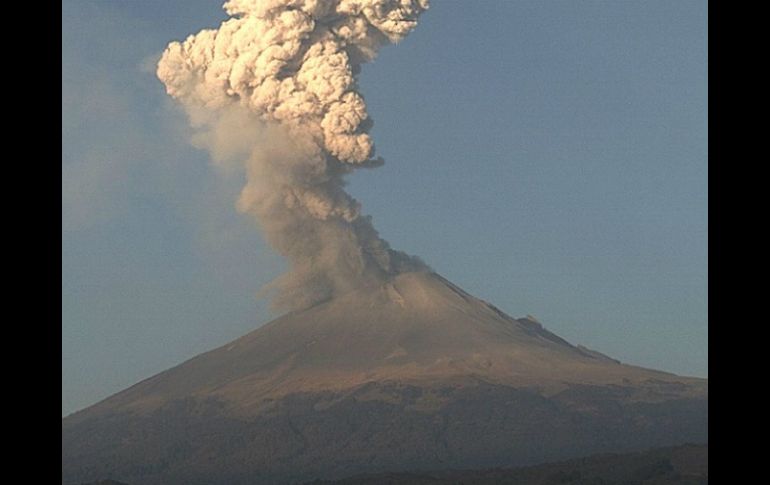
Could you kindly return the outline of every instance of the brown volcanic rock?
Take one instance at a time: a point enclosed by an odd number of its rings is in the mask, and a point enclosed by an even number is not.
[[[488,304],[471,296],[433,272],[402,273],[387,284],[357,290],[304,311],[287,314],[226,345],[195,357],[63,420],[63,477],[70,482],[110,477],[138,484],[283,483],[288,480],[338,477],[368,471],[518,465],[603,452],[707,440],[707,381],[624,365],[595,351],[573,346],[545,329],[532,317],[515,320]]]

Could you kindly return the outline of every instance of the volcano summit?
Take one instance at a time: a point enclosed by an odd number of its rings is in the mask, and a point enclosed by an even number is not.
[[[337,478],[361,472],[521,465],[603,452],[707,441],[707,381],[625,365],[597,352],[572,345],[544,328],[532,317],[513,319],[489,304],[470,295],[435,273],[423,271],[400,274],[387,282],[357,289],[302,311],[289,313],[226,345],[195,357],[63,420],[63,478],[65,483],[110,478],[134,484],[230,484],[281,483],[319,478]]]

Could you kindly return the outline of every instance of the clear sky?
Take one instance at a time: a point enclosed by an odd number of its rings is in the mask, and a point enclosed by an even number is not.
[[[364,66],[360,85],[375,123],[371,134],[386,165],[374,170],[361,170],[351,177],[348,190],[361,201],[379,231],[394,247],[417,255],[458,286],[516,316],[532,314],[558,335],[629,363],[687,375],[707,376],[708,317],[707,312],[707,3],[703,1],[479,1],[435,0],[416,30],[401,44],[384,48],[377,60]],[[226,16],[218,1],[185,0],[73,1],[62,2],[62,414],[66,415],[193,356],[245,334],[274,317],[255,292],[282,271],[285,264],[266,247],[256,226],[233,208],[240,181],[236,175],[217,173],[205,153],[190,146],[187,122],[154,75],[154,61],[168,42],[219,24]]]

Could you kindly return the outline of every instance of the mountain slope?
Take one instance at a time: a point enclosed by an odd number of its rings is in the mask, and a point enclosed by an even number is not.
[[[306,485],[445,485],[460,483],[470,485],[546,485],[551,484],[574,485],[584,485],[588,483],[607,485],[704,485],[708,483],[708,445],[687,444],[676,447],[668,447],[627,454],[602,454],[579,459],[522,468],[477,470],[457,470],[416,473],[393,473],[374,475],[361,475],[336,481],[315,481]]]
[[[473,297],[433,272],[402,273],[386,284],[361,288],[301,312],[289,313],[236,340],[157,375],[63,420],[63,475],[73,481],[108,477],[137,483],[252,483],[335,476],[361,471],[447,465],[523,464],[595,452],[706,440],[707,381],[620,364],[603,354],[574,346],[543,328],[534,318],[513,319],[487,303]]]

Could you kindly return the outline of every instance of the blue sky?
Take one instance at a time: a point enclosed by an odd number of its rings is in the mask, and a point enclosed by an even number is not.
[[[384,48],[375,62],[364,66],[360,84],[375,124],[371,134],[386,165],[352,175],[349,186],[384,237],[396,248],[418,255],[449,280],[516,317],[532,313],[556,334],[630,363],[688,375],[707,376],[708,317],[707,312],[707,7],[705,1],[463,1],[435,1],[415,31],[401,44]],[[255,224],[233,209],[240,179],[215,172],[204,152],[191,147],[185,119],[154,76],[152,64],[167,43],[206,28],[216,28],[225,15],[217,1],[74,1],[62,2],[62,413],[66,415],[169,367],[248,332],[273,317],[255,291],[282,271],[283,262],[266,247]]]

